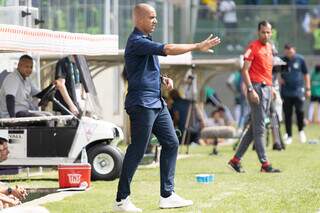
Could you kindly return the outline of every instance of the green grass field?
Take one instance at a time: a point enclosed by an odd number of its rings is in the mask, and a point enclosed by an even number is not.
[[[176,192],[186,198],[191,199],[195,202],[192,207],[168,210],[162,210],[158,209],[159,193],[159,168],[140,168],[134,177],[132,185],[132,198],[135,204],[146,212],[243,212],[317,212],[320,207],[320,144],[300,144],[295,137],[293,144],[287,147],[287,151],[272,151],[268,146],[268,155],[275,168],[280,168],[283,172],[279,174],[265,174],[259,172],[260,166],[255,152],[249,149],[243,160],[243,166],[247,173],[241,174],[234,173],[225,165],[234,152],[230,146],[220,147],[220,156],[209,156],[212,147],[191,147],[189,156],[178,161],[176,173]],[[44,206],[54,213],[100,213],[111,212],[115,196],[118,179],[110,182],[99,181],[93,182],[91,190],[66,198],[62,201],[50,203]],[[30,187],[58,187],[57,179],[39,180],[33,179],[25,181],[20,181],[17,183]],[[201,184],[196,182],[195,175],[201,173],[215,174],[215,181],[210,184]],[[319,126],[310,126],[305,130],[310,139],[319,138]],[[50,173],[49,177],[55,177],[56,173]]]

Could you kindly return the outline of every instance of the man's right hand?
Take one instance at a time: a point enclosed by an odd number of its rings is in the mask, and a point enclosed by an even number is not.
[[[170,91],[171,90],[174,88],[173,84],[173,80],[171,78],[165,77],[161,77],[164,79],[162,80],[164,85],[165,85],[166,89]]]
[[[248,93],[248,98],[250,102],[255,104],[259,104],[260,100],[259,96],[254,89],[253,91],[249,92]]]
[[[207,39],[199,43],[198,44],[198,50],[204,52],[209,52],[213,53],[213,50],[211,49],[209,49],[217,45],[221,42],[219,37],[215,36],[217,37],[212,38],[213,35],[211,34]]]

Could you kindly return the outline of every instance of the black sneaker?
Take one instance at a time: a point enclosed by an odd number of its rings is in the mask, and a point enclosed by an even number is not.
[[[264,173],[278,173],[282,172],[278,169],[273,168],[270,164],[269,166],[265,167],[261,167],[261,170],[260,171]]]
[[[278,143],[275,143],[273,146],[273,150],[281,151],[282,150],[282,146]]]
[[[240,163],[233,163],[231,159],[228,163],[229,167],[233,169],[235,171],[239,173],[244,173],[245,172],[242,167]]]

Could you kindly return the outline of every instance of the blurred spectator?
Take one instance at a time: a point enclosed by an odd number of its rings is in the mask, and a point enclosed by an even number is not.
[[[195,102],[181,98],[180,93],[176,90],[174,89],[170,91],[169,95],[172,100],[173,100],[172,107],[172,113],[173,117],[174,125],[177,129],[178,128],[183,134],[185,130],[187,134],[187,140],[182,142],[186,144],[188,144],[192,142],[197,143],[199,143],[201,129],[204,127],[204,120],[200,110]],[[181,144],[182,137],[178,138]]]
[[[237,39],[237,30],[236,32],[237,26],[237,22],[236,5],[234,1],[232,0],[223,0],[220,2],[219,9],[220,14],[221,12],[222,21],[223,21],[226,32],[225,37],[225,42],[227,45],[227,50],[230,51],[234,51],[234,49],[241,51],[242,49],[241,45],[238,44]]]
[[[235,103],[234,112],[234,116],[235,120],[238,125],[240,124],[241,114],[241,100],[242,92],[241,86],[242,80],[240,70],[231,74],[228,79],[226,83],[228,87],[233,93]]]
[[[286,144],[292,144],[292,120],[293,106],[295,109],[296,113],[298,130],[301,143],[305,143],[307,139],[303,129],[304,129],[304,112],[303,108],[305,100],[305,96],[308,97],[310,96],[310,78],[304,58],[300,55],[296,53],[295,47],[287,43],[284,48],[284,55],[281,59],[287,64],[281,74],[281,78],[280,82],[281,88],[281,95],[283,99],[283,108],[285,117],[285,121],[286,133],[284,137]]]
[[[218,3],[219,0],[201,0],[201,3],[208,6],[210,9],[211,10],[214,12],[215,12],[217,11]]]
[[[312,40],[312,46],[314,54],[320,54],[320,29],[319,31],[320,25],[320,16],[319,18],[320,11],[317,10],[319,9],[315,9],[311,12],[306,12],[302,25],[302,27],[305,33],[306,33],[305,38],[307,40]]]
[[[223,107],[219,107],[213,111],[212,112],[210,117],[206,119],[206,125],[207,127],[222,126],[231,126],[232,123],[225,114],[225,111]],[[204,144],[212,144],[216,145],[219,143],[224,141],[225,140],[221,138],[217,139],[210,139],[206,138],[205,140],[204,138]],[[217,150],[215,150],[214,153],[217,154]]]
[[[185,99],[192,101],[192,100],[196,100],[197,94],[197,76],[192,74],[192,72],[191,72],[185,76],[184,83],[184,95]]]
[[[296,3],[296,8],[297,20],[300,25],[300,23],[302,24],[306,14],[307,14],[308,10],[309,9],[305,6],[307,6],[309,2],[309,0],[294,0],[295,5]]]
[[[205,93],[205,102],[206,104],[210,104],[214,107],[223,107],[225,111],[226,115],[230,121],[234,121],[232,114],[230,110],[227,106],[223,104],[219,97],[218,97],[216,92],[214,88],[207,86],[205,86],[204,91],[205,89],[204,95]]]
[[[232,119],[231,120],[229,116],[227,116],[227,115],[224,107],[218,107],[218,109],[217,109],[219,113],[219,115],[222,120],[222,124],[228,126],[234,125],[232,124],[234,123]]]
[[[302,28],[305,33],[310,33],[311,31],[311,16],[309,12],[307,12],[304,17],[303,21],[302,22]]]
[[[313,50],[314,54],[319,55],[320,55],[320,21],[318,27],[319,28],[316,28],[313,32]]]
[[[206,126],[223,126],[225,125],[223,117],[222,117],[220,112],[217,108],[216,110],[212,111],[211,116],[208,118],[207,119]]]
[[[200,4],[203,6],[199,11],[199,16],[202,18],[207,19],[211,19],[214,14],[216,14],[218,7],[218,0],[201,0]],[[202,9],[203,8],[205,9]]]
[[[314,11],[313,11],[310,16],[309,25],[309,33],[313,33],[314,31],[315,30],[319,28],[320,20],[320,19]]]
[[[74,58],[64,57],[57,62],[55,70],[55,76],[57,91],[55,97],[60,103],[68,109],[75,115],[79,115],[80,109],[77,99],[77,91],[76,91],[80,84],[80,74],[75,63],[73,62]],[[69,113],[59,107],[57,104],[53,103],[53,110],[59,112],[63,115],[68,115]]]
[[[314,70],[311,75],[311,99],[308,112],[308,120],[309,122],[313,122],[315,120],[313,119],[314,117],[315,106],[318,102],[318,107],[317,118],[316,122],[319,123],[320,123],[320,64],[316,65]]]

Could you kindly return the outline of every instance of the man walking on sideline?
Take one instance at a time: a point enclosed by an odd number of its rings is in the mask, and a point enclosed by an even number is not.
[[[134,205],[130,200],[130,184],[138,165],[144,154],[152,132],[156,136],[162,147],[160,159],[160,190],[161,194],[160,199],[160,208],[173,208],[193,205],[193,201],[184,199],[174,193],[174,180],[176,161],[179,142],[175,132],[173,124],[165,102],[161,97],[161,82],[169,90],[173,88],[173,82],[170,78],[164,77],[160,77],[160,67],[157,55],[176,55],[181,54],[195,50],[206,52],[210,52],[212,47],[220,43],[219,37],[211,38],[211,37],[199,43],[191,44],[163,44],[153,41],[150,35],[155,29],[157,22],[155,9],[147,4],[137,4],[133,10],[133,18],[135,27],[128,39],[125,50],[125,70],[128,82],[128,91],[125,102],[125,108],[129,116],[131,125],[131,143],[128,147],[125,156],[120,177],[114,211],[135,212],[141,212],[142,210]]]
[[[292,144],[292,120],[293,106],[295,109],[296,115],[300,141],[302,143],[306,143],[307,139],[304,130],[304,107],[305,97],[309,98],[311,96],[310,85],[310,77],[304,58],[300,55],[296,53],[295,47],[287,43],[284,47],[284,54],[285,54],[282,58],[287,64],[281,74],[280,84],[281,88],[281,95],[283,99],[283,108],[285,119],[286,134],[284,135],[284,139],[286,144]]]
[[[280,172],[280,170],[273,168],[267,158],[266,154],[264,138],[265,128],[265,119],[269,110],[271,99],[273,94],[272,83],[272,71],[273,63],[272,47],[269,41],[272,34],[272,27],[270,23],[266,21],[263,21],[258,24],[258,39],[250,43],[249,46],[244,55],[244,64],[242,70],[242,76],[247,89],[247,98],[251,109],[250,126],[241,140],[237,150],[233,158],[229,162],[230,167],[237,172],[243,172],[240,161],[252,141],[254,141],[255,149],[258,155],[259,160],[261,164],[261,172],[265,172],[269,173]]]

